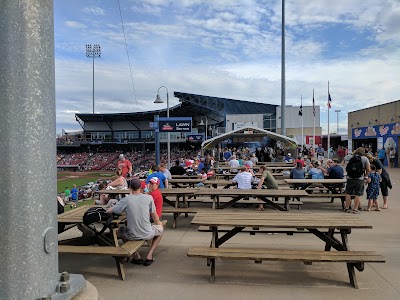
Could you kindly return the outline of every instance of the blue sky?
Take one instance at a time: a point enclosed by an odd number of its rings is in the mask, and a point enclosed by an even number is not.
[[[163,104],[153,104],[158,88],[163,85],[169,89],[171,107],[179,102],[172,96],[175,91],[274,104],[280,104],[281,44],[281,0],[176,0],[172,1],[156,0],[85,0],[55,0],[56,99],[57,113],[57,133],[64,129],[81,129],[75,118],[75,113],[92,113],[92,60],[85,55],[85,44],[101,44],[102,58],[95,58],[95,113],[132,112],[164,108]],[[336,108],[341,110],[339,116],[341,132],[345,133],[347,126],[347,112],[400,99],[399,75],[400,71],[400,0],[286,0],[286,104],[298,106],[303,95],[303,105],[312,105],[312,92],[314,88],[316,104],[321,106],[321,123],[323,133],[327,133],[327,83],[329,79],[332,104],[330,128],[336,130]],[[131,77],[125,43],[126,39],[132,72]],[[120,6],[125,32],[124,38],[118,2]],[[165,89],[159,91],[161,98],[165,99]]]

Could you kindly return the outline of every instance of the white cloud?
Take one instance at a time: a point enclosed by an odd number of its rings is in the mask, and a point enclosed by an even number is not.
[[[102,7],[94,6],[90,6],[92,7],[85,7],[81,10],[85,13],[90,14],[96,16],[104,16],[106,14],[104,9],[100,8]]]
[[[80,29],[85,28],[86,28],[88,27],[84,24],[79,22],[73,21],[66,21],[65,23],[68,27]]]

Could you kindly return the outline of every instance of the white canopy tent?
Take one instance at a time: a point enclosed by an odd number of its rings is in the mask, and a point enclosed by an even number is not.
[[[202,143],[202,149],[210,149],[216,146],[225,140],[232,138],[245,138],[247,137],[253,140],[258,138],[261,140],[264,136],[280,142],[284,147],[297,146],[296,140],[276,133],[259,128],[251,126],[247,126],[223,134],[204,141]]]

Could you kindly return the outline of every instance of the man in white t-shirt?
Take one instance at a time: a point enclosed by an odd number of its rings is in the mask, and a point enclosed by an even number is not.
[[[230,170],[231,173],[237,173],[239,168],[240,168],[240,166],[239,162],[236,158],[236,155],[232,155],[231,158],[231,159],[228,163],[231,169]]]

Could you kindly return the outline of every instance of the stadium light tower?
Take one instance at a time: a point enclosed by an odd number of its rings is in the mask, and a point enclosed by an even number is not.
[[[92,92],[93,96],[93,114],[95,113],[94,90],[94,58],[97,57],[101,57],[101,49],[99,44],[93,44],[95,45],[87,44],[86,47],[86,57],[92,58],[93,62],[93,88]]]
[[[159,91],[161,88],[165,88],[167,91],[167,118],[169,118],[169,98],[168,89],[164,86],[162,86],[158,88],[158,90],[156,100],[153,102],[157,104],[159,103],[163,103],[163,100],[160,98]],[[170,132],[168,132],[167,135],[167,167],[169,170],[171,166],[170,163]]]

